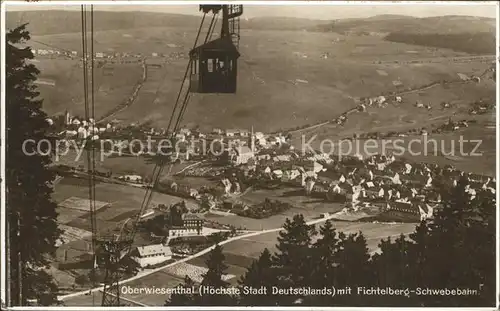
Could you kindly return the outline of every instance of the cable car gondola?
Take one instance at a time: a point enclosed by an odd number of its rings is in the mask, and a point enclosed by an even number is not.
[[[215,14],[222,10],[222,25],[220,34],[220,38],[207,42],[197,47],[190,51],[191,68],[190,83],[190,91],[196,93],[236,93],[237,79],[237,61],[240,55],[234,41],[239,39],[239,24],[238,17],[243,13],[241,5],[200,5],[200,10],[206,13],[211,11]]]

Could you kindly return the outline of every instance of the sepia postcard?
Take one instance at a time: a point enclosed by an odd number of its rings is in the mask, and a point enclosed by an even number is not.
[[[417,308],[440,307],[498,309],[498,148],[499,141],[497,72],[498,58],[498,2],[356,2],[244,1],[240,2],[152,1],[2,1],[1,96],[1,309],[105,309],[110,307],[168,309],[301,307],[308,310],[338,308]]]

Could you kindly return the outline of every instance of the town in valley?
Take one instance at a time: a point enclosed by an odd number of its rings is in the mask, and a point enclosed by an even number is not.
[[[170,12],[167,5],[157,12],[153,6],[119,12],[92,7],[92,27],[85,39],[93,48],[82,51],[81,6],[40,11],[7,7],[6,24],[8,30],[26,23],[32,39],[23,44],[35,56],[29,61],[41,71],[35,83],[42,99],[54,152],[49,168],[54,174],[52,198],[57,205],[57,223],[62,232],[47,270],[58,286],[58,301],[65,306],[100,306],[103,295],[109,295],[109,255],[99,241],[130,243],[117,255],[126,265],[116,282],[123,289],[119,296],[122,306],[164,306],[174,288],[188,279],[202,292],[213,247],[221,245],[226,269],[220,278],[229,287],[205,291],[232,291],[226,295],[268,295],[272,287],[240,285],[242,278],[266,248],[273,254],[279,251],[285,222],[299,215],[316,231],[311,237],[312,243],[321,238],[320,228],[328,221],[338,233],[364,235],[368,257],[381,253],[381,239],[412,235],[420,223],[432,220],[446,206],[442,188],[451,189],[466,181],[465,194],[469,201],[486,194],[496,198],[496,128],[496,18],[441,11],[434,16],[384,13],[382,6],[370,14],[343,17],[342,8],[329,7],[332,16],[308,14],[294,16],[270,7],[245,5],[240,17],[238,5],[186,6],[180,14]],[[222,62],[204,61],[203,56],[226,32],[227,21],[232,48]],[[361,284],[347,284],[317,287],[355,298]],[[222,80],[234,73],[237,84],[210,85],[200,72],[204,67]],[[168,289],[167,294],[148,294],[144,287]],[[287,295],[288,288],[276,288],[274,295]],[[222,8],[213,25],[207,26],[218,9]],[[25,144],[34,148],[41,142],[32,141]],[[205,26],[196,36],[200,22]]]

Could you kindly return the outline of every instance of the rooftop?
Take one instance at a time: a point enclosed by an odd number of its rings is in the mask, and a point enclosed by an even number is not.
[[[201,220],[201,219],[198,215],[190,213],[186,213],[188,214],[183,214],[182,217],[183,220]]]
[[[162,244],[152,244],[154,245],[149,245],[145,246],[137,247],[138,254],[142,257],[152,255],[163,254],[167,256],[171,255],[172,253],[171,249],[167,246]]]
[[[235,150],[237,153],[241,155],[242,154],[249,154],[254,152],[248,147],[246,146],[238,146],[240,147],[236,147]]]

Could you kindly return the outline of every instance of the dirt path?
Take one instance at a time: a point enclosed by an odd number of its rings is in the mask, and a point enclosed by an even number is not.
[[[143,71],[143,75],[141,81],[139,81],[134,89],[134,90],[127,100],[123,103],[121,103],[101,116],[97,121],[97,122],[101,122],[109,118],[126,109],[134,103],[138,96],[140,90],[147,79],[147,65],[144,59],[142,63]]]
[[[174,175],[173,173],[174,176],[182,174],[184,171],[198,165],[206,161],[207,160],[202,160],[204,161],[200,161],[189,165],[185,167],[178,172],[177,171]]]

